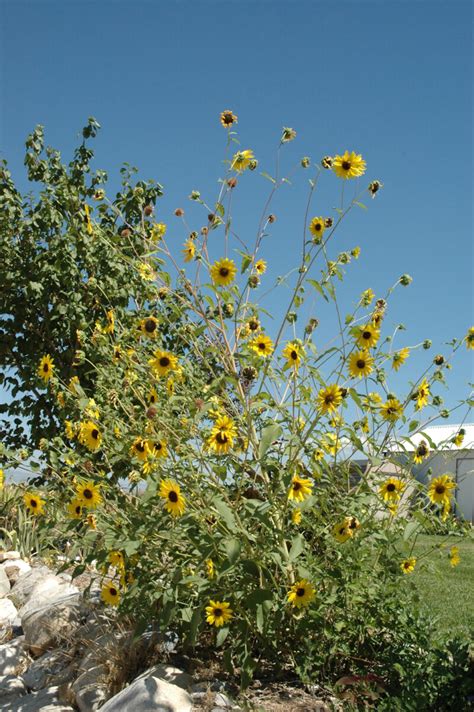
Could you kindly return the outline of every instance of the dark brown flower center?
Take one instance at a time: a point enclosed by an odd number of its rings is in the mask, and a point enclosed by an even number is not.
[[[293,360],[297,360],[298,356],[298,353],[294,350],[292,350],[291,353],[291,357]]]
[[[418,455],[423,456],[427,454],[427,447],[425,444],[421,444],[418,448]]]
[[[31,499],[30,502],[30,506],[34,508],[36,508],[38,506],[38,502],[34,499]]]
[[[94,428],[91,432],[91,437],[96,440],[97,440],[99,436],[99,432],[98,429]]]
[[[48,372],[49,368],[49,366],[46,362],[43,366],[43,370],[45,373]]]
[[[372,335],[370,331],[365,331],[362,333],[362,337],[367,340],[371,338]]]
[[[437,485],[435,490],[437,494],[441,495],[445,493],[446,489],[444,485]]]
[[[161,357],[159,361],[159,365],[164,368],[168,367],[170,364],[170,360],[168,357],[164,356],[165,357]]]
[[[350,170],[351,166],[351,163],[348,161],[343,161],[342,164],[342,168],[347,171]]]
[[[110,587],[109,590],[110,595],[112,596],[116,596],[118,594],[117,589],[113,588],[115,587]]]
[[[365,360],[361,359],[359,359],[356,364],[358,368],[362,370],[363,369],[365,368],[366,364]]]
[[[143,442],[140,442],[136,443],[135,447],[138,452],[143,453],[145,450],[145,446]]]
[[[229,275],[229,269],[225,267],[221,267],[219,271],[220,276],[225,278],[226,277]]]
[[[162,449],[162,445],[161,442],[157,442],[159,443],[155,443],[155,449],[159,451]]]
[[[314,229],[317,231],[321,231],[322,225],[321,227],[321,223],[317,223],[314,225]]]
[[[228,438],[226,434],[222,432],[219,432],[216,436],[216,441],[220,444],[225,444],[228,442]]]
[[[395,484],[391,483],[390,482],[387,486],[387,492],[392,492],[396,490],[396,488]]]
[[[297,589],[296,594],[299,597],[301,597],[305,595],[305,589],[301,587]]]
[[[156,322],[152,319],[147,319],[145,322],[145,329],[148,333],[152,333],[156,328]]]
[[[88,499],[92,499],[93,497],[93,493],[90,489],[86,488],[85,490],[84,488],[83,494],[84,498]]]
[[[214,617],[221,617],[223,614],[223,610],[220,608],[215,608],[214,611]]]
[[[266,346],[264,342],[259,342],[258,347],[261,350],[265,350],[266,348]]]
[[[293,491],[296,492],[300,490],[302,486],[301,483],[297,482],[293,482]]]
[[[226,112],[222,114],[222,119],[224,123],[224,124],[229,125],[233,124],[234,121],[233,116],[231,112]]]
[[[81,514],[82,509],[81,506],[78,505],[77,507],[76,505],[75,512],[77,515]]]
[[[178,494],[174,491],[170,491],[168,495],[168,498],[171,502],[176,503],[178,502]]]
[[[329,405],[334,402],[334,395],[332,394],[326,394],[324,401],[326,405]]]

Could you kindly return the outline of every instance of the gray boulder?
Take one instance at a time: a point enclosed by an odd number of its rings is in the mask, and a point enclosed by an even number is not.
[[[68,597],[32,610],[22,616],[22,625],[25,637],[25,644],[34,656],[39,656],[49,649],[57,647],[64,641],[69,641],[80,625],[81,607],[77,596],[74,594]]]
[[[0,635],[2,631],[13,626],[16,622],[18,616],[18,612],[15,606],[11,600],[7,598],[0,598]]]
[[[126,688],[106,702],[104,706],[100,708],[100,712],[145,712],[192,712],[192,700],[187,691],[160,678],[152,676],[138,678]]]
[[[0,675],[2,676],[14,674],[17,674],[19,668],[24,665],[28,657],[24,648],[24,636],[21,636],[6,644],[0,646]]]
[[[4,703],[0,700],[0,712],[74,712],[74,707],[60,702],[58,694],[59,687],[48,687],[41,691],[23,696],[14,700],[10,700]]]
[[[13,698],[22,696],[22,695],[26,694],[26,689],[22,679],[15,675],[6,675],[4,676],[0,676],[0,703],[3,703]]]
[[[70,656],[62,650],[53,650],[46,653],[32,662],[28,669],[23,674],[23,681],[29,690],[37,691],[44,688],[47,684],[51,684],[51,678],[54,678],[66,668],[70,661]]]
[[[31,594],[36,585],[47,577],[52,575],[47,567],[43,566],[39,566],[31,569],[31,571],[21,576],[11,589],[11,595],[18,607],[20,607],[24,605]]]
[[[31,566],[26,562],[21,559],[15,560],[8,560],[4,563],[0,565],[0,568],[2,568],[8,577],[10,582],[11,586],[13,586],[21,576],[31,571]]]
[[[94,712],[100,708],[108,698],[107,688],[105,683],[109,673],[109,668],[104,664],[100,664],[92,667],[82,673],[73,683],[71,688],[75,695],[76,703],[81,712]]]
[[[35,585],[31,590],[29,597],[19,610],[20,617],[23,618],[33,611],[38,610],[46,605],[51,606],[68,599],[74,599],[79,600],[81,595],[79,590],[74,586],[58,577],[52,574],[48,574]],[[16,596],[15,589],[15,585],[12,590],[12,596]]]
[[[11,586],[10,581],[3,567],[0,567],[0,598],[1,598],[9,593]]]

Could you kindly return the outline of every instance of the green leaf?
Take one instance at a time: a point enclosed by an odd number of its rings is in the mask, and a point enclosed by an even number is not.
[[[234,516],[232,511],[225,501],[224,501],[218,497],[213,497],[212,504],[226,524],[228,528],[232,531],[236,531],[236,524]]]
[[[261,459],[265,454],[272,443],[274,441],[281,435],[282,429],[280,425],[276,424],[271,424],[271,425],[264,427],[261,432],[261,438],[259,446],[259,458]]]
[[[304,550],[305,546],[305,542],[304,537],[300,534],[298,534],[293,538],[291,548],[289,554],[289,559],[292,563]]]
[[[269,175],[269,174],[265,172],[261,172],[261,175],[269,180],[274,184],[276,183],[276,180]]]
[[[225,547],[228,559],[231,564],[235,563],[239,557],[241,550],[241,541],[235,538],[231,538],[233,539],[228,539],[224,541],[224,547]]]
[[[223,644],[227,637],[230,631],[229,627],[221,627],[218,631],[216,637],[216,646],[219,647]]]
[[[365,210],[367,210],[367,206],[362,203],[358,201],[354,201],[354,205],[355,205]]]
[[[259,605],[267,601],[271,601],[273,597],[273,591],[269,589],[258,588],[248,595],[245,601],[245,604],[248,609],[253,610]]]

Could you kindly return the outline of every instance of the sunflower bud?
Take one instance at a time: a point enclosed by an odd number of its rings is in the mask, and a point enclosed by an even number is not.
[[[123,228],[120,233],[120,236],[126,238],[130,237],[131,233],[131,230],[128,228]]]
[[[208,227],[204,226],[205,227],[202,227],[200,231],[203,236],[204,236],[208,235],[209,231]]]
[[[283,130],[281,140],[282,143],[288,142],[292,140],[296,137],[296,132],[294,129],[287,127],[283,127]]]
[[[438,407],[442,405],[444,401],[442,397],[438,395],[435,395],[433,398],[432,402],[435,407]]]
[[[190,200],[192,200],[196,201],[200,199],[200,192],[196,190],[193,190],[189,196]]]
[[[233,316],[234,312],[234,308],[233,304],[229,303],[227,303],[223,305],[223,309],[222,309],[224,316],[229,318]]]
[[[268,217],[268,222],[272,224],[273,223],[276,221],[276,216],[274,214],[270,214]]]
[[[439,354],[435,356],[433,360],[436,365],[440,366],[444,364],[445,360],[444,356],[440,354]]]
[[[331,169],[333,160],[331,156],[324,156],[321,161],[321,164],[324,169]]]
[[[145,216],[151,216],[153,212],[153,206],[151,205],[145,205],[143,213],[144,211]]]
[[[301,159],[301,166],[304,168],[308,168],[310,165],[310,158],[306,156]]]
[[[370,193],[372,198],[374,198],[376,194],[383,186],[383,185],[380,181],[376,180],[374,180],[369,184],[368,189],[369,193]]]
[[[174,214],[175,216],[180,217],[184,215],[184,210],[180,208],[176,208],[178,209],[175,209]]]
[[[440,417],[444,418],[446,419],[450,417],[450,414],[448,410],[446,409],[440,411]]]
[[[296,312],[292,312],[294,311],[288,313],[286,318],[289,323],[295,323],[297,319],[297,315]]]
[[[318,319],[314,318],[310,318],[308,323],[305,328],[305,332],[306,334],[310,334],[316,329],[319,324],[319,323]]]
[[[258,287],[260,283],[260,278],[256,275],[254,274],[249,277],[248,283],[250,288],[254,289]]]
[[[147,409],[146,413],[146,417],[149,419],[153,419],[157,414],[157,408],[153,406],[151,406]]]
[[[258,164],[258,160],[254,159],[250,160],[250,161],[248,166],[249,170],[253,171],[257,168]]]
[[[412,282],[412,278],[411,276],[407,274],[404,274],[400,277],[399,282],[404,286],[410,286],[408,285]]]
[[[233,177],[229,179],[228,178],[227,183],[228,187],[232,189],[236,187],[237,183],[238,183],[237,178]]]
[[[250,381],[252,381],[256,379],[258,375],[258,372],[256,368],[249,366],[251,367],[245,367],[242,371],[242,376],[245,380]]]
[[[325,219],[324,222],[326,228],[329,228],[333,226],[333,218],[331,217],[329,217]]]
[[[426,339],[423,343],[423,349],[428,350],[430,349],[432,345],[432,341],[430,339]]]

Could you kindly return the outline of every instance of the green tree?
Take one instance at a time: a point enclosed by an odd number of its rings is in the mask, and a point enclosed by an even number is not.
[[[95,369],[90,366],[96,356],[88,340],[97,322],[112,330],[114,318],[130,319],[142,310],[153,307],[158,297],[158,289],[143,277],[144,269],[155,269],[157,264],[150,252],[153,234],[152,216],[156,200],[162,193],[162,186],[154,181],[133,181],[135,170],[126,164],[122,169],[122,185],[114,200],[107,200],[103,187],[107,180],[106,171],[90,169],[94,153],[87,143],[96,136],[101,125],[90,117],[82,132],[82,140],[69,164],[64,164],[58,151],[44,145],[43,127],[37,126],[26,142],[25,164],[29,181],[36,185],[31,193],[24,195],[18,190],[4,160],[0,165],[0,381],[10,395],[9,402],[1,406],[0,437],[6,446],[36,446],[41,438],[53,436],[59,428],[58,407],[54,388],[45,390],[37,372],[40,358],[48,353],[53,359],[55,376],[66,383],[76,374],[85,392],[91,396],[94,391]]]

